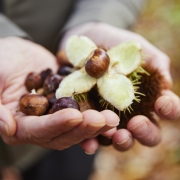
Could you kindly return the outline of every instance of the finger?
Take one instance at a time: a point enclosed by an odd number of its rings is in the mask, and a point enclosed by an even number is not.
[[[117,130],[114,134],[112,138],[113,147],[117,150],[120,151],[124,151],[128,150],[133,146],[134,142],[133,138],[130,132],[126,129],[121,129]]]
[[[1,103],[0,106],[0,134],[6,136],[8,136],[9,137],[14,135],[16,131],[16,124],[15,120],[12,115],[10,111],[4,106]]]
[[[154,146],[158,144],[160,142],[161,138],[160,129],[152,123],[149,119],[144,116],[140,115],[133,117],[128,123],[127,125],[127,129],[130,131],[134,138],[135,138],[142,144],[148,146]]]
[[[115,130],[116,132],[116,128],[119,124],[120,120],[118,115],[112,111],[110,110],[106,110],[99,112],[104,116],[106,123],[107,124],[103,127],[92,136],[95,137],[100,134],[107,136],[109,136],[110,137]],[[112,130],[112,131],[109,130],[113,129]]]
[[[163,91],[163,95],[156,100],[155,105],[155,110],[158,115],[162,118],[171,120],[175,120],[179,118],[180,116],[180,100],[178,96],[171,91],[167,90],[165,91]]]
[[[82,119],[82,115],[78,110],[67,108],[69,109],[64,109],[53,114],[38,117],[36,116],[23,116],[17,117],[18,126],[18,130],[16,133],[16,137],[9,138],[4,140],[9,144],[24,143],[42,144],[48,142],[53,138],[65,132],[69,131],[75,127],[82,122],[83,118]]]
[[[91,138],[93,139],[88,139],[81,142],[79,143],[81,144],[79,144],[81,148],[85,151],[85,153],[90,155],[95,153],[99,146],[98,142],[96,138]]]
[[[97,131],[106,125],[106,122],[104,116],[100,113],[94,110],[87,110],[82,113],[83,115],[83,121],[76,127],[70,131],[62,134],[59,136],[53,139],[44,146],[49,147],[61,150],[62,149],[69,147],[75,144],[79,143],[85,139],[91,138]],[[61,147],[59,146],[61,143]]]
[[[111,139],[114,134],[117,130],[117,128],[115,127],[103,133],[100,134]]]
[[[147,54],[146,60],[146,63],[151,66],[158,69],[161,74],[164,78],[163,81],[164,79],[163,85],[165,89],[169,89],[171,88],[173,83],[172,78],[170,72],[170,62],[171,62],[169,57],[158,49],[152,45],[148,42],[146,42],[144,48],[144,53]]]

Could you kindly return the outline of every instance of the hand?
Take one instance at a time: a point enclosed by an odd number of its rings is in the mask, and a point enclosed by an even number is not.
[[[56,63],[56,59],[52,54],[42,47],[30,41],[15,37],[9,37],[0,39],[0,133],[4,141],[8,144],[12,145],[25,144],[35,144],[47,148],[62,150],[63,149],[69,147],[82,141],[85,139],[93,137],[100,133],[113,128],[118,124],[119,119],[114,113],[110,113],[110,116],[93,110],[86,111],[82,113],[74,109],[65,109],[50,115],[39,116],[27,116],[19,111],[19,100],[21,96],[28,92],[23,84],[28,73],[33,72],[39,73],[48,68],[52,69],[54,73],[57,71],[58,66]]]
[[[146,63],[154,67],[159,69],[162,75],[164,75],[165,79],[164,89],[161,96],[157,99],[154,105],[155,111],[160,118],[171,120],[177,119],[180,115],[180,102],[179,97],[170,90],[172,85],[172,81],[169,69],[170,64],[170,60],[164,53],[160,51],[151,44],[149,42],[139,35],[129,31],[120,29],[103,23],[89,23],[75,27],[66,33],[60,45],[60,49],[63,49],[66,41],[68,37],[75,34],[78,35],[83,35],[87,36],[95,42],[99,46],[105,47],[107,49],[116,45],[124,41],[135,40],[141,43],[143,50],[143,52],[150,56],[146,59]],[[113,144],[116,150],[123,151],[130,149],[133,146],[134,138],[138,140],[141,143],[147,146],[155,146],[160,142],[161,138],[161,133],[159,128],[154,124],[145,116],[140,115],[132,118],[127,125],[127,129],[111,130],[107,132],[103,133],[103,135],[112,138]],[[81,145],[85,150],[91,144],[89,139],[81,143]]]

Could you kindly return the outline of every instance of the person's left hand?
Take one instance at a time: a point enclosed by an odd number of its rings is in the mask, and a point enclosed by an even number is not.
[[[142,46],[144,53],[150,55],[151,58],[146,59],[147,64],[159,69],[160,73],[165,77],[165,81],[164,85],[165,89],[162,91],[162,95],[157,99],[154,105],[154,109],[158,116],[163,119],[174,120],[180,118],[180,102],[179,97],[170,90],[172,85],[172,81],[169,69],[170,65],[170,60],[167,55],[160,51],[141,36],[137,34],[124,29],[120,29],[104,23],[88,23],[76,27],[68,31],[63,38],[59,48],[64,49],[67,38],[73,35],[84,35],[88,37],[94,41],[98,46],[103,47],[107,49],[116,45],[124,41],[135,40],[139,42]],[[120,151],[125,151],[129,149],[133,146],[134,140],[135,138],[142,144],[148,146],[155,146],[160,142],[161,138],[161,132],[159,127],[152,123],[150,119],[142,115],[138,115],[129,120],[127,125],[127,129],[121,129],[117,130],[113,129],[109,131],[102,134],[107,137],[112,138],[114,148]],[[81,146],[87,151],[88,148],[93,141],[92,139],[81,142]]]

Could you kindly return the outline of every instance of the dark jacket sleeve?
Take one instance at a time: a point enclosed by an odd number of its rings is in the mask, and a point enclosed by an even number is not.
[[[29,39],[31,39],[31,38],[28,34],[15,24],[7,18],[7,17],[0,13],[0,39],[1,37],[12,36],[17,36]]]
[[[66,24],[64,29],[68,29],[77,25],[80,24],[90,21],[98,21],[107,23],[115,26],[121,28],[128,28],[134,24],[137,18],[137,17],[141,11],[143,6],[146,1],[147,0],[77,0],[77,2],[67,24]]]

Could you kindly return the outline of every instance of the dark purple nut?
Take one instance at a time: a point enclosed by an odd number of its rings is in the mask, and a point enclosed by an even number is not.
[[[43,83],[48,76],[53,74],[52,70],[48,68],[48,69],[45,70],[40,73],[41,76],[43,81]]]
[[[63,98],[59,98],[53,105],[50,111],[50,113],[54,113],[60,110],[67,108],[73,108],[79,110],[80,110],[79,104],[71,97],[61,97]]]
[[[56,93],[50,93],[52,94],[48,94],[46,97],[48,100],[50,108],[51,108],[56,101],[57,100],[55,94]]]
[[[20,105],[20,111],[27,115],[29,115],[40,116],[45,114],[49,106],[49,104],[47,98],[41,95],[35,94],[30,93],[30,94],[25,95],[20,98],[19,107]]]
[[[33,72],[32,72],[28,74],[25,80],[25,86],[29,92],[33,89],[37,90],[38,89],[42,87],[43,85],[43,81],[41,75]]]
[[[66,76],[72,73],[73,71],[74,73],[74,68],[69,66],[62,66],[58,69],[57,74],[64,76]]]
[[[61,81],[62,81],[63,77],[57,74],[53,74],[55,75],[49,75],[45,80],[43,86],[44,90],[44,94],[46,95],[51,93],[55,93],[56,89],[58,88]]]

